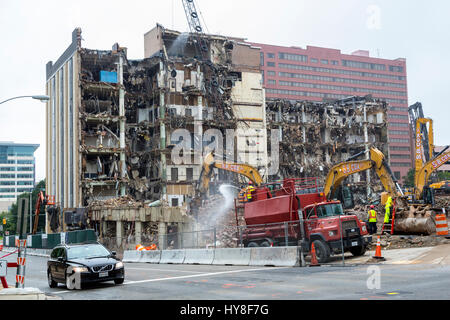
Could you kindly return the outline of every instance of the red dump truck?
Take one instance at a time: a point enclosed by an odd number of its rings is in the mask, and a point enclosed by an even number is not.
[[[295,245],[301,245],[305,253],[309,252],[313,242],[315,247],[318,261],[322,263],[327,262],[332,254],[350,251],[355,256],[363,255],[372,239],[368,234],[365,223],[359,220],[356,215],[345,215],[341,203],[337,201],[327,201],[323,193],[323,188],[318,187],[318,178],[308,178],[304,179],[286,179],[281,182],[262,185],[256,188],[251,201],[244,203],[236,203],[236,218],[242,213],[247,225],[241,234],[241,240],[245,247],[261,247]]]

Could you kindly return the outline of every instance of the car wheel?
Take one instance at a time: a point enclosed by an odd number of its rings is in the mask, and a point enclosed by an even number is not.
[[[114,279],[114,282],[116,285],[123,284],[124,280],[124,278],[120,278],[118,279]]]
[[[254,242],[250,242],[247,246],[248,247],[259,247],[258,243]]]
[[[53,279],[50,271],[49,270],[47,274],[48,278],[48,284],[50,288],[56,288],[57,286],[57,281],[56,283]]]

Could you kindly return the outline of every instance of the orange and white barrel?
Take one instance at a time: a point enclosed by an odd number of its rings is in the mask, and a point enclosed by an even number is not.
[[[448,230],[448,226],[447,219],[445,214],[437,214],[435,218],[436,222],[436,235],[445,236],[446,236],[449,234]]]

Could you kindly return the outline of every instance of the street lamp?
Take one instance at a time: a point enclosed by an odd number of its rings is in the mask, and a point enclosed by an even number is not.
[[[14,99],[25,98],[31,98],[42,101],[43,102],[47,101],[51,98],[49,96],[45,95],[33,95],[31,96],[19,96],[8,99],[1,102],[0,103],[1,104]]]

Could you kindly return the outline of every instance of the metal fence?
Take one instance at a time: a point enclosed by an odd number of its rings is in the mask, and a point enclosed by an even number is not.
[[[160,250],[183,249],[199,249],[232,248],[252,246],[300,246],[305,237],[307,229],[317,228],[318,219],[290,221],[281,223],[274,223],[254,225],[234,226],[222,226],[208,227],[202,230],[185,232],[176,232],[165,234],[156,234],[148,235],[142,234],[138,242],[134,235],[120,238],[114,237],[102,237],[98,240],[109,249],[115,251],[121,256],[124,250],[136,250],[137,245]],[[351,236],[359,235],[357,224],[354,220],[346,221],[341,220],[341,232],[333,237],[341,242],[341,247],[334,248],[334,256],[341,256],[344,264],[344,242],[346,237]],[[251,240],[255,235],[259,238],[258,242]],[[275,239],[274,243],[263,239]],[[352,229],[356,232],[352,235]]]

